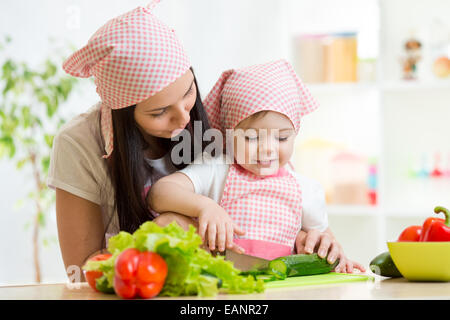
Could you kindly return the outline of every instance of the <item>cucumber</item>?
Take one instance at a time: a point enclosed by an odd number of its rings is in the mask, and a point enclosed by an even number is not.
[[[297,276],[311,275],[328,273],[336,267],[339,262],[338,258],[333,264],[329,264],[326,258],[320,258],[317,253],[312,254],[296,254],[277,258],[269,262],[268,272],[278,279],[285,279],[286,277]]]
[[[378,275],[384,276],[387,277],[402,277],[402,274],[400,273],[391,257],[391,256],[388,250],[387,252],[382,253],[377,256],[370,262],[369,266],[372,272]]]

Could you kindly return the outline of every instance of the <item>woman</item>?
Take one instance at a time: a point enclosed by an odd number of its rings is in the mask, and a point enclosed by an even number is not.
[[[155,218],[146,207],[145,195],[152,182],[183,167],[175,165],[170,161],[171,137],[184,128],[192,130],[194,121],[203,121],[202,130],[207,130],[209,126],[202,104],[195,77],[186,54],[173,31],[153,16],[150,6],[137,8],[109,21],[92,36],[86,46],[76,52],[63,63],[64,70],[73,76],[86,77],[94,76],[95,82],[101,101],[86,112],[76,117],[63,126],[55,138],[49,173],[48,186],[56,190],[56,207],[59,241],[65,266],[82,266],[86,260],[102,251],[106,247],[107,237],[122,231],[134,232],[144,221],[153,220],[163,226],[174,220],[185,227],[193,221],[182,216],[169,213],[162,214]]]
[[[149,211],[145,199],[149,186],[160,178],[184,167],[173,163],[170,156],[173,143],[170,138],[185,128],[192,132],[194,121],[202,121],[203,132],[209,128],[193,71],[184,50],[173,31],[152,14],[151,9],[158,0],[145,7],[139,7],[109,21],[93,34],[85,47],[77,51],[64,62],[63,67],[66,72],[77,77],[94,77],[97,91],[102,100],[86,112],[76,117],[64,125],[55,138],[49,173],[48,186],[56,190],[56,210],[59,241],[62,255],[66,269],[75,266],[81,267],[89,258],[105,250],[108,237],[122,231],[134,232],[144,221],[151,220],[163,226],[175,220],[184,228],[196,223],[188,217],[169,212],[159,214]],[[324,247],[328,251],[340,248],[331,233],[315,234],[304,233],[300,246]],[[192,152],[190,159],[194,159],[196,148],[191,148]],[[81,282],[85,278],[81,272]]]

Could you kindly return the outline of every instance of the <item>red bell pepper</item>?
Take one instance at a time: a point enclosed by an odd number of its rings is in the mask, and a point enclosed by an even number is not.
[[[96,284],[96,280],[102,276],[104,272],[98,271],[85,271],[85,277],[88,283],[91,288],[98,292],[104,292],[100,290],[99,291]],[[99,254],[89,259],[89,261],[100,261],[109,259],[112,255],[110,254]]]
[[[440,213],[444,213],[446,219],[434,218],[430,218],[426,219],[423,225],[422,230],[422,234],[419,241],[450,241],[450,214],[449,210],[443,207],[437,206],[439,207],[435,207],[434,212],[438,214]]]
[[[431,217],[427,219],[426,219],[424,223],[423,222],[422,230],[429,230],[430,225],[434,223],[435,222],[445,222],[445,220],[440,218],[437,218]],[[419,241],[424,241],[426,232],[425,231],[421,232],[421,233]]]
[[[397,241],[401,241],[399,242],[406,241],[419,241],[421,233],[422,227],[423,226],[419,226],[415,225],[407,228],[401,233]]]
[[[164,259],[156,253],[148,251],[142,252],[134,248],[130,248],[123,251],[117,258],[115,264],[114,287],[116,294],[122,298],[129,299],[138,296],[142,298],[151,298],[157,296],[162,289],[168,272],[168,268]]]

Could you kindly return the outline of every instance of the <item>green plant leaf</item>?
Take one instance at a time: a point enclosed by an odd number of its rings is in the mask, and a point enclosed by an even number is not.
[[[18,160],[16,164],[16,168],[20,170],[21,169],[22,169],[24,165],[28,162],[29,162],[29,158],[28,157],[23,159]]]
[[[46,134],[45,132],[44,137],[45,141],[48,147],[51,148],[52,148],[53,145],[54,135],[50,134]]]
[[[38,215],[38,222],[40,227],[45,227],[46,222],[46,218],[44,213],[43,212],[39,212]]]
[[[2,73],[3,71],[2,78],[3,79],[8,79],[12,78],[13,74],[17,68],[16,64],[10,59],[9,59],[5,61],[2,67]]]
[[[44,171],[45,175],[47,175],[50,164],[50,156],[44,156],[41,161],[42,169]]]
[[[4,137],[0,137],[0,144],[8,154],[9,158],[13,158],[16,152],[16,149],[13,138],[10,136],[2,136]]]
[[[21,108],[22,120],[22,124],[25,129],[31,127],[32,125],[32,119],[31,115],[30,108],[29,106],[24,106]]]
[[[43,74],[41,75],[44,80],[46,80],[52,77],[56,74],[57,70],[57,68],[53,62],[47,59],[45,63],[45,70]]]

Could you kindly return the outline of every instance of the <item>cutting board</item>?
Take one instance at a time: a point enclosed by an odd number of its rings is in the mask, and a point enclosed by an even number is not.
[[[283,280],[271,281],[265,283],[266,288],[281,288],[301,286],[326,284],[339,283],[362,281],[374,281],[374,277],[367,275],[361,274],[357,274],[337,273],[331,272],[331,273],[315,275],[305,276],[290,277]]]

